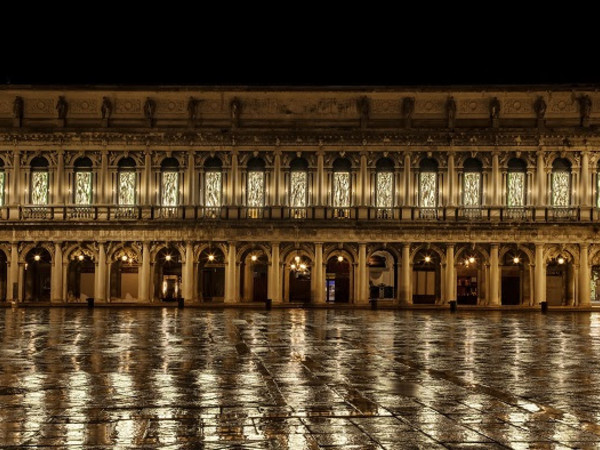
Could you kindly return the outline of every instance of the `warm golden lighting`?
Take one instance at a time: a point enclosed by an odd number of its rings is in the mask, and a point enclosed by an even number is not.
[[[211,254],[209,255],[208,256],[208,260],[212,262],[213,260],[214,262],[215,256]]]
[[[300,262],[300,258],[301,257],[297,256],[294,258],[296,263],[299,263]]]
[[[167,261],[171,261],[171,257],[172,259],[171,255],[167,254],[165,257],[166,262]]]
[[[84,255],[79,255],[78,257],[79,261],[83,261],[84,259]]]
[[[127,261],[128,257],[125,255],[123,255],[121,259],[123,260],[121,261]]]
[[[296,268],[296,264],[292,263],[290,267],[291,267],[292,270],[295,270]]]
[[[35,261],[40,261],[41,258],[40,255],[35,255],[34,258]]]
[[[128,260],[129,263],[132,263],[133,259],[134,258],[129,257]]]
[[[561,265],[565,263],[565,259],[563,257],[559,257],[557,260],[558,264],[560,264]]]
[[[424,260],[426,263],[430,263],[431,262],[431,258],[428,254],[427,256],[425,256]]]
[[[520,258],[517,256],[516,255],[513,259],[514,264],[519,264],[520,262]]]
[[[302,264],[304,263],[300,264],[300,269],[302,270],[306,270],[307,267],[306,264]]]
[[[342,262],[344,258],[342,258],[344,257],[340,255],[341,256],[338,256],[337,260],[339,261],[337,262]]]
[[[257,257],[256,255],[252,255],[251,258],[251,259],[253,262],[257,261]]]
[[[475,263],[475,257],[472,256],[468,258],[468,262],[472,264]]]

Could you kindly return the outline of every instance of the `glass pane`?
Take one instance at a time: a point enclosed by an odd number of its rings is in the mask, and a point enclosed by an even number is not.
[[[48,172],[43,171],[35,171],[31,173],[31,203],[34,205],[47,205],[48,201]]]
[[[597,176],[597,207],[600,208],[600,173],[598,173]]]
[[[264,207],[264,173],[257,171],[252,171],[248,172],[247,195],[248,207]]]
[[[393,205],[393,172],[378,172],[377,176],[376,199],[378,208],[391,208]]]
[[[92,196],[92,172],[75,172],[75,205],[87,205],[91,204]]]
[[[350,172],[334,172],[334,178],[333,207],[350,207]]]
[[[178,200],[178,172],[169,171],[167,172],[162,172],[162,178],[161,195],[162,193],[161,204],[163,206],[177,206]]]
[[[570,176],[569,172],[565,171],[556,171],[552,173],[552,205],[555,207],[569,207],[570,180]]]
[[[119,179],[118,202],[119,205],[135,205],[135,196],[136,174],[134,171],[119,172]]]
[[[436,207],[437,177],[437,173],[433,172],[421,172],[419,179],[419,203],[420,207],[427,208],[431,208]]]
[[[521,207],[525,206],[525,172],[509,172],[507,180],[508,185],[507,188],[507,203],[509,207]]]
[[[293,207],[299,207],[299,208],[307,206],[307,197],[306,193],[307,189],[307,173],[303,171],[291,171],[290,202],[290,206]]]
[[[205,185],[205,207],[221,207],[221,172],[211,171],[206,172]]]
[[[465,172],[463,179],[463,189],[464,207],[477,207],[481,205],[481,174],[477,172]]]
[[[4,171],[0,171],[0,206],[4,206],[4,202],[5,184],[5,173]]]

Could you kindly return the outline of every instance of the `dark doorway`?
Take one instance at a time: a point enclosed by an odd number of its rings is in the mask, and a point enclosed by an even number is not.
[[[6,301],[7,297],[7,258],[3,251],[0,251],[0,301]]]
[[[42,248],[37,248],[30,251],[26,258],[24,290],[24,299],[27,301],[50,301],[51,289],[51,257],[47,250]]]
[[[337,256],[329,259],[327,266],[327,272],[326,276],[327,282],[327,301],[342,302],[349,302],[350,286],[350,265],[345,258],[340,261]]]
[[[290,302],[309,302],[311,298],[311,281],[310,272],[305,273],[295,272],[291,272],[289,278],[289,298]]]
[[[201,301],[208,302],[220,302],[224,301],[225,278],[225,258],[223,252],[217,248],[209,248],[202,251],[199,257],[198,286],[200,290],[199,295]]]
[[[501,290],[502,288],[502,305],[521,305],[521,299],[520,276],[503,276]]]
[[[84,300],[89,297],[94,297],[95,279],[95,264],[90,258],[85,256],[83,254],[71,260],[68,266],[67,285],[67,298],[69,301]]]
[[[169,301],[174,300],[182,296],[181,288],[182,264],[180,253],[176,248],[164,248],[159,251],[156,257],[154,287],[155,285],[155,297],[165,301]]]
[[[259,263],[257,264],[253,264],[252,268],[253,284],[253,301],[260,302],[266,301],[267,297],[267,265]]]

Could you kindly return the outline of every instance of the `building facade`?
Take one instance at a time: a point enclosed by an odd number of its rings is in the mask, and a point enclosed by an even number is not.
[[[600,277],[600,96],[595,88],[536,87],[431,89],[377,88],[138,88],[44,88],[8,86],[0,89],[0,299],[7,301],[78,301],[92,296],[98,301],[152,302],[181,297],[190,302],[341,302],[363,304],[374,298],[400,304],[419,304],[534,305],[546,300],[551,305],[589,306],[600,294],[595,284]]]

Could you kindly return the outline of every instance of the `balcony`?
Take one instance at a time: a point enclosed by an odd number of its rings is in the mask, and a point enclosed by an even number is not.
[[[462,208],[457,208],[457,218],[459,219],[471,221],[479,221],[484,219],[488,219],[488,209],[480,207],[466,207]]]
[[[440,216],[438,209],[441,210],[441,208],[414,208],[412,215],[413,219],[426,220],[439,220]]]
[[[569,207],[553,207],[551,208],[547,208],[546,213],[546,220],[551,221],[574,221],[579,219],[579,208]]]
[[[67,219],[88,220],[93,220],[97,219],[97,208],[89,206],[84,207],[82,206],[75,207],[66,207],[66,215]]]
[[[510,207],[508,208],[503,208],[501,211],[501,220],[506,221],[523,222],[532,220],[533,215],[533,211],[531,208],[521,207]]]
[[[213,220],[222,218],[223,208],[219,207],[198,207],[196,210],[196,217],[200,219],[209,219]]]
[[[121,206],[119,207],[111,207],[109,210],[109,218],[119,220],[136,220],[140,218],[140,208],[135,206]]]
[[[163,219],[167,220],[176,219],[183,219],[184,217],[183,208],[176,206],[168,206],[170,207],[163,206],[158,207],[153,207],[153,217],[157,219]]]
[[[54,218],[54,208],[47,206],[22,206],[21,209],[21,219],[47,220]]]

